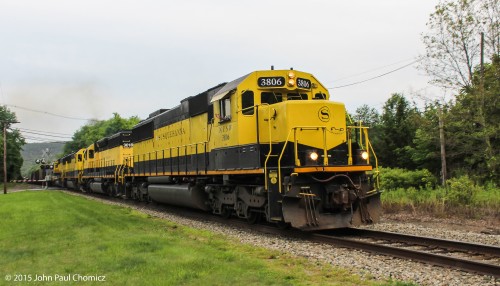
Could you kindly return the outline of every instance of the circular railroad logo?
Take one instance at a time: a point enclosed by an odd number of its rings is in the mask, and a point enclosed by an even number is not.
[[[330,119],[330,111],[328,107],[326,106],[324,106],[319,109],[318,114],[319,119],[324,122],[328,122]]]

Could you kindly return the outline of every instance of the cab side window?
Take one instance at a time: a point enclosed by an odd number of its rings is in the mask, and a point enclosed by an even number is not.
[[[230,98],[226,98],[219,101],[220,103],[220,121],[229,121],[231,118],[231,105]]]
[[[292,93],[288,93],[287,96],[287,100],[306,100],[308,99],[308,95],[306,94]]]
[[[262,92],[261,95],[261,103],[273,104],[284,101],[283,100],[282,95],[281,93],[266,92]]]
[[[254,113],[254,92],[252,91],[248,91],[248,90],[244,92],[241,97],[242,103],[242,113],[245,115],[253,115]]]
[[[326,99],[326,94],[319,92],[321,93],[316,93],[313,98],[314,99],[318,100],[322,100]]]
[[[94,150],[89,150],[89,158],[92,159],[94,158]]]

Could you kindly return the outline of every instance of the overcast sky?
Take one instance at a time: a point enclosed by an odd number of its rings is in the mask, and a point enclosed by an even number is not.
[[[424,51],[420,35],[427,30],[425,25],[437,2],[428,0],[331,1],[263,0],[243,1],[227,0],[139,1],[93,0],[79,1],[57,0],[0,0],[0,99],[18,118],[17,128],[67,134],[72,134],[90,119],[109,119],[114,111],[125,117],[136,115],[143,119],[156,109],[174,107],[183,98],[197,94],[220,83],[233,80],[254,70],[292,68],[312,73],[330,89],[332,100],[344,102],[351,113],[362,104],[369,104],[379,110],[392,93],[398,92],[410,96],[416,92],[429,97],[437,97],[439,92],[428,85],[428,79],[414,64],[379,78],[358,84],[341,87],[381,75],[411,63]],[[64,119],[50,114],[60,115],[77,119]],[[38,135],[26,134],[27,137],[44,137]]]

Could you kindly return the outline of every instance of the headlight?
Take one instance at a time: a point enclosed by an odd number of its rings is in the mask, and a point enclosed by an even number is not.
[[[291,71],[288,73],[288,77],[291,79],[295,78],[295,75],[293,71]]]
[[[312,149],[308,150],[306,150],[303,158],[303,161],[305,158],[305,166],[315,166],[319,164],[320,156],[320,155],[318,152],[318,150]]]
[[[295,85],[295,79],[292,79],[292,78],[288,80],[288,85],[291,87]]]
[[[362,159],[367,160],[369,156],[368,152],[364,151],[361,153],[361,155]]]
[[[314,161],[316,161],[318,158],[318,153],[314,152],[311,152],[309,155],[310,159]]]

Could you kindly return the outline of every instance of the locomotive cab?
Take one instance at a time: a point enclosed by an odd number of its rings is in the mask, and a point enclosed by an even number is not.
[[[61,159],[57,159],[57,160],[53,162],[53,168],[52,183],[57,186],[61,186],[61,178],[62,168]]]
[[[132,154],[131,131],[122,131],[98,141],[86,148],[84,153],[85,157],[85,162],[83,168],[82,185],[85,190],[100,193],[112,194],[117,196],[125,193],[125,174],[129,172],[132,167]]]
[[[65,157],[61,158],[60,168],[61,172],[61,180],[62,186],[72,189],[77,189],[81,181],[81,177],[82,173],[84,160],[83,158],[85,149],[81,149],[76,152],[65,156]]]
[[[90,176],[95,176],[98,174],[97,163],[98,161],[99,163],[99,159],[95,151],[95,144],[92,144],[86,148],[84,152],[84,166],[83,168],[85,177]]]

